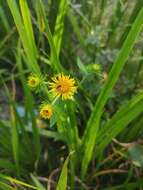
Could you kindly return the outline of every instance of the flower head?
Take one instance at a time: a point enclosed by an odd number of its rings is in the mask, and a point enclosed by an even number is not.
[[[77,86],[75,86],[75,80],[69,76],[62,74],[61,74],[57,75],[58,76],[52,78],[52,82],[50,84],[51,91],[52,91],[54,96],[57,97],[61,96],[63,100],[69,99],[73,99],[73,96],[77,89]]]
[[[53,113],[53,109],[51,105],[49,104],[43,104],[42,106],[41,104],[40,111],[40,116],[45,119],[50,119]]]
[[[28,81],[27,82],[29,87],[33,88],[37,88],[35,87],[39,86],[40,82],[40,78],[38,76],[34,75],[31,75],[28,77]]]

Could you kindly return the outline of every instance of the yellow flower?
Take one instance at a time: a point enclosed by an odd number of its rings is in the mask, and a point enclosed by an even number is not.
[[[28,78],[28,83],[29,87],[34,88],[36,88],[40,83],[40,78],[36,76],[32,75],[31,74]]]
[[[62,74],[61,74],[57,75],[58,76],[52,78],[52,82],[50,83],[49,83],[51,90],[52,91],[54,96],[57,97],[61,96],[63,100],[69,99],[73,99],[73,96],[77,89],[77,86],[75,86],[75,80],[69,76]]]
[[[40,116],[45,119],[50,119],[53,113],[53,109],[51,105],[49,104],[43,104],[40,109]]]

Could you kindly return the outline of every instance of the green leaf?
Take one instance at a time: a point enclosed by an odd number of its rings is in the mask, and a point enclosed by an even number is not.
[[[0,173],[0,178],[5,179],[3,180],[8,180],[9,182],[21,185],[27,187],[31,189],[37,189],[37,188],[33,186],[21,181],[9,176],[4,175]],[[1,185],[1,181],[0,183]],[[13,190],[13,188],[11,189]],[[4,190],[6,190],[5,188]],[[0,185],[0,187],[1,187],[1,186]],[[8,187],[8,186],[7,185],[7,187]],[[9,187],[10,187],[10,186],[9,185]],[[9,189],[8,188],[8,190],[9,190]]]
[[[31,42],[31,46],[33,49],[34,56],[38,57],[37,56],[37,50],[35,42],[33,28],[32,29],[32,24],[30,16],[30,12],[28,7],[27,2],[26,0],[21,0],[19,1],[22,15],[23,21],[24,26],[26,34],[27,34],[27,39]]]
[[[67,188],[67,182],[68,172],[68,168],[67,168],[69,160],[69,155],[64,163],[60,177],[57,185],[56,190],[66,190]]]

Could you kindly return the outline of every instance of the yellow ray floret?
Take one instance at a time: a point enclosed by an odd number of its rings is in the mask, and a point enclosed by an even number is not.
[[[31,74],[28,78],[28,82],[27,82],[29,87],[34,88],[36,88],[40,83],[40,78],[36,76],[32,75]]]
[[[54,96],[56,97],[60,97],[61,96],[63,100],[72,99],[73,99],[73,96],[74,94],[77,90],[77,86],[75,86],[75,80],[69,76],[62,74],[61,74],[57,75],[58,76],[52,78],[52,82],[50,83],[49,83],[51,90],[52,91]]]
[[[53,109],[51,105],[49,104],[43,104],[40,108],[40,116],[45,119],[50,119],[53,113]]]

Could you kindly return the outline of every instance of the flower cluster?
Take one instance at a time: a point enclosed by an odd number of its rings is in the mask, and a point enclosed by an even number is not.
[[[38,89],[39,91],[42,90],[42,86],[46,85],[47,89],[49,89],[49,93],[52,93],[53,100],[52,103],[49,103],[50,101],[47,102],[47,100],[45,103],[41,104],[40,109],[40,116],[44,119],[50,119],[52,116],[54,111],[53,109],[53,105],[57,99],[57,98],[61,98],[63,100],[73,100],[74,94],[75,94],[77,90],[77,86],[75,84],[75,80],[68,75],[64,75],[62,72],[51,79],[51,82],[47,82],[45,81],[45,77],[37,76],[39,75],[31,74],[28,78],[28,79],[27,83],[29,87],[33,90],[37,90]]]

